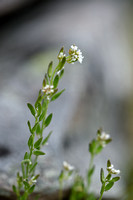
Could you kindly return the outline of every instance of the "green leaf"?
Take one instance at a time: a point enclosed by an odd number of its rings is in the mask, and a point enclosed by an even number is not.
[[[38,96],[38,97],[35,103],[35,108],[39,102],[40,104],[41,102],[43,97],[42,96],[41,91],[40,89]]]
[[[42,109],[43,111],[46,110],[48,101],[49,100],[45,99],[44,100],[42,104]]]
[[[49,85],[49,80],[47,72],[45,75],[46,83],[47,84]]]
[[[24,156],[24,160],[28,159],[29,157],[29,155],[27,151]]]
[[[45,76],[43,80],[42,86],[45,87],[47,83]]]
[[[33,170],[34,171],[35,168],[38,163],[36,162],[35,161],[34,165],[32,165],[30,169],[30,174]]]
[[[88,172],[88,177],[92,176],[93,172],[94,174],[95,167],[94,165]]]
[[[30,186],[28,182],[24,181],[23,182],[26,188],[29,188]]]
[[[45,109],[41,115],[40,114],[39,121],[42,121],[45,116],[46,112]]]
[[[115,177],[111,179],[111,182],[116,182],[120,180],[120,177]]]
[[[37,124],[36,133],[37,135],[41,133],[41,128],[39,123]]]
[[[28,192],[29,194],[33,193],[34,189],[35,189],[35,185],[33,185],[29,188]]]
[[[53,101],[57,99],[65,90],[64,88],[63,90],[62,90],[51,97],[51,101]]]
[[[51,61],[49,64],[47,73],[50,78],[52,75],[53,62]]]
[[[31,133],[31,125],[29,119],[27,123],[30,131]]]
[[[16,193],[17,193],[17,190],[15,185],[12,185],[13,192]]]
[[[40,175],[41,174],[37,174],[33,179],[33,180],[37,180]]]
[[[110,167],[111,165],[111,161],[109,159],[107,162],[107,167]]]
[[[39,104],[36,104],[35,109],[36,107],[37,114],[37,118],[41,113],[42,108],[41,103],[37,103]]]
[[[95,154],[96,154],[100,153],[103,149],[104,148],[100,145],[96,147],[98,148],[95,149]]]
[[[111,174],[109,173],[106,178],[106,179],[108,182],[111,178]]]
[[[54,88],[57,88],[59,81],[59,75],[57,74],[54,79],[53,84]]]
[[[27,103],[27,105],[29,109],[30,110],[32,115],[35,116],[35,110],[33,106],[29,103]]]
[[[43,138],[42,137],[40,138],[35,142],[34,147],[34,148],[38,148],[39,147],[41,143]]]
[[[111,189],[113,187],[114,183],[115,182],[109,182],[105,187],[105,191],[107,191]]]
[[[36,131],[38,123],[38,121],[33,127],[31,131],[32,133],[32,134]]]
[[[47,127],[50,123],[52,119],[52,114],[53,116],[52,112],[46,119],[44,123],[45,127]]]
[[[45,153],[39,150],[37,150],[32,153],[37,156],[41,155],[45,155]]]
[[[33,147],[33,135],[30,135],[28,142],[28,144],[29,148]]]
[[[60,80],[63,76],[64,74],[64,69],[62,69],[60,73],[60,78],[59,76]]]
[[[52,130],[43,141],[42,144],[43,145],[45,145],[47,142],[52,133]]]
[[[96,144],[96,140],[94,138],[91,143],[89,145],[89,151],[91,154],[95,154]]]
[[[103,184],[105,180],[104,176],[104,172],[103,168],[101,168],[100,175],[101,184],[102,182]]]
[[[66,61],[66,57],[63,57],[62,61],[59,62],[57,71],[60,71],[63,67]]]

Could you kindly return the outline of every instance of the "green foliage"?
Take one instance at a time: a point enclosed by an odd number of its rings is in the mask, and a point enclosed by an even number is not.
[[[46,119],[44,123],[45,127],[47,127],[50,123],[52,119],[53,114],[51,113]]]
[[[45,153],[39,150],[35,150],[37,151],[33,151],[33,154],[37,156],[41,155],[45,155]]]
[[[42,142],[42,145],[45,145],[47,142],[52,133],[52,130]]]
[[[59,61],[58,65],[54,68],[53,66],[53,62],[51,61],[48,66],[47,71],[44,76],[42,84],[42,89],[39,90],[38,96],[36,100],[34,106],[28,102],[27,105],[31,113],[34,118],[34,124],[31,124],[29,119],[27,123],[29,129],[30,135],[27,143],[29,150],[25,153],[24,158],[21,162],[21,173],[18,172],[16,178],[17,184],[12,186],[13,191],[17,196],[17,200],[28,200],[30,194],[34,191],[39,174],[36,174],[36,169],[38,162],[38,157],[46,154],[41,150],[41,149],[44,144],[45,146],[47,142],[52,133],[52,131],[44,137],[43,132],[45,128],[49,126],[51,122],[53,114],[48,114],[48,110],[49,104],[59,98],[65,89],[58,92],[58,85],[60,81],[64,74],[64,67],[65,63],[73,63],[77,61],[81,63],[83,58],[82,52],[73,44],[69,50],[69,54],[67,57],[64,51],[64,47],[62,47],[58,55],[58,59]],[[89,144],[90,162],[85,179],[76,172],[72,166],[65,162],[64,166],[64,170],[62,170],[59,177],[60,191],[60,200],[62,200],[62,192],[63,180],[67,181],[70,176],[74,176],[74,181],[70,197],[70,200],[97,200],[94,194],[90,192],[90,186],[95,169],[93,162],[96,155],[100,153],[107,144],[111,142],[111,138],[100,129],[97,132],[97,138],[92,140],[93,141]],[[104,170],[102,168],[100,174],[100,179],[102,184],[100,193],[101,195],[99,200],[101,200],[104,192],[109,190],[113,187],[114,183],[121,178],[117,176],[112,178],[112,174],[117,174],[120,170],[111,169],[112,166],[110,161],[108,160],[107,164],[107,168],[108,174],[105,178],[104,174]]]
[[[33,106],[29,103],[27,103],[27,105],[29,109],[30,110],[32,115],[35,116],[35,110]]]
[[[60,97],[60,95],[66,90],[64,89],[54,95],[53,97],[52,95],[51,101],[53,101]]]
[[[63,182],[64,181],[68,179],[73,173],[74,177],[74,180],[71,193],[70,196],[70,200],[96,200],[96,198],[94,194],[90,192],[90,186],[92,182],[92,177],[94,173],[95,167],[93,163],[94,159],[95,156],[101,152],[106,145],[106,144],[110,143],[107,141],[111,141],[111,139],[109,135],[104,132],[100,129],[97,132],[97,138],[93,139],[90,143],[89,145],[90,161],[88,171],[87,169],[86,180],[75,171],[72,171],[70,175],[69,172],[69,166],[66,172],[66,165],[63,171],[62,169],[60,176],[59,177],[59,182],[61,182],[62,183],[60,189],[61,190]],[[114,183],[120,179],[121,178],[117,176],[112,178],[112,174],[118,174],[119,172],[119,170],[115,170],[113,166],[110,161],[109,159],[107,162],[107,169],[108,173],[106,177],[103,168],[101,168],[100,175],[100,180],[102,184],[100,192],[100,195],[99,200],[101,200],[104,192],[108,191],[109,190],[113,187]],[[66,175],[67,172],[67,177]]]

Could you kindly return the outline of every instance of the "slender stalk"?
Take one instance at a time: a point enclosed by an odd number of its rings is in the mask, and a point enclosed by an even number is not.
[[[105,188],[105,182],[104,182],[101,188],[101,193],[100,191],[101,196],[100,194],[99,200],[102,200],[103,195]]]
[[[59,200],[62,200],[63,198],[63,181],[60,181],[60,185],[59,196]]]
[[[90,165],[89,163],[88,175],[91,170],[92,170],[94,158],[94,154],[91,154]],[[92,174],[89,175],[91,176],[87,176],[87,190],[89,190],[91,182]]]

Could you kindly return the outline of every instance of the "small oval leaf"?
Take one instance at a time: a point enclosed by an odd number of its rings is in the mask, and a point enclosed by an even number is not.
[[[116,182],[120,180],[120,177],[115,177],[111,179],[111,181]]]
[[[62,90],[51,97],[51,101],[53,101],[57,99],[65,90],[64,88],[63,90]]]
[[[28,192],[29,194],[33,193],[34,189],[35,189],[35,185],[33,185],[29,188]]]
[[[54,79],[53,84],[54,88],[57,88],[59,81],[59,75],[57,74]]]
[[[45,153],[41,151],[37,150],[32,153],[37,156],[41,155],[45,155]]]
[[[32,115],[35,116],[35,110],[33,106],[29,103],[27,103],[27,105],[29,109],[30,110]]]
[[[103,168],[101,168],[100,175],[101,184],[102,182],[103,184],[105,180],[104,176],[104,172]]]
[[[51,61],[49,64],[47,73],[50,78],[52,75],[53,62]]]
[[[44,123],[45,127],[47,127],[50,123],[52,119],[52,114],[53,116],[52,112],[46,119]]]
[[[28,141],[28,144],[29,148],[33,147],[33,136],[31,134]]]
[[[42,137],[40,138],[35,142],[34,147],[34,148],[38,148],[39,147],[41,143],[43,138]]]
[[[52,133],[52,130],[43,141],[42,144],[43,145],[45,145],[47,142]]]
[[[107,191],[111,189],[113,187],[114,183],[115,182],[109,182],[105,187],[105,191]]]

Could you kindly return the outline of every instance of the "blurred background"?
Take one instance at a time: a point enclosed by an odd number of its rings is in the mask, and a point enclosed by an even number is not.
[[[34,103],[42,83],[43,77],[49,63],[52,59],[56,67],[58,52],[63,45],[67,52],[71,44],[75,44],[82,50],[84,57],[83,64],[67,65],[65,69],[65,74],[59,87],[61,89],[66,88],[66,90],[59,99],[50,105],[49,112],[53,112],[54,116],[50,127],[45,134],[52,130],[54,131],[49,141],[49,145],[44,150],[47,154],[45,158],[40,158],[40,165],[45,181],[43,187],[48,188],[53,187],[57,187],[57,178],[62,165],[63,160],[66,160],[80,170],[81,175],[85,175],[89,163],[88,144],[96,135],[97,129],[102,128],[111,135],[113,141],[95,160],[97,165],[92,190],[94,185],[98,195],[100,189],[99,172],[101,167],[106,168],[106,162],[109,158],[117,169],[121,169],[121,181],[117,183],[113,190],[106,194],[108,196],[122,197],[127,200],[133,199],[133,147],[133,59],[132,61],[133,41],[132,37],[133,31],[133,26],[132,22],[133,12],[133,5],[131,0],[105,0],[64,0],[66,1],[54,0],[45,1],[43,0],[5,0],[0,2],[0,105],[0,187],[9,186],[14,181],[12,177],[19,165],[27,148],[27,142],[29,135],[27,124],[28,119],[33,120],[26,105],[27,102]]]

